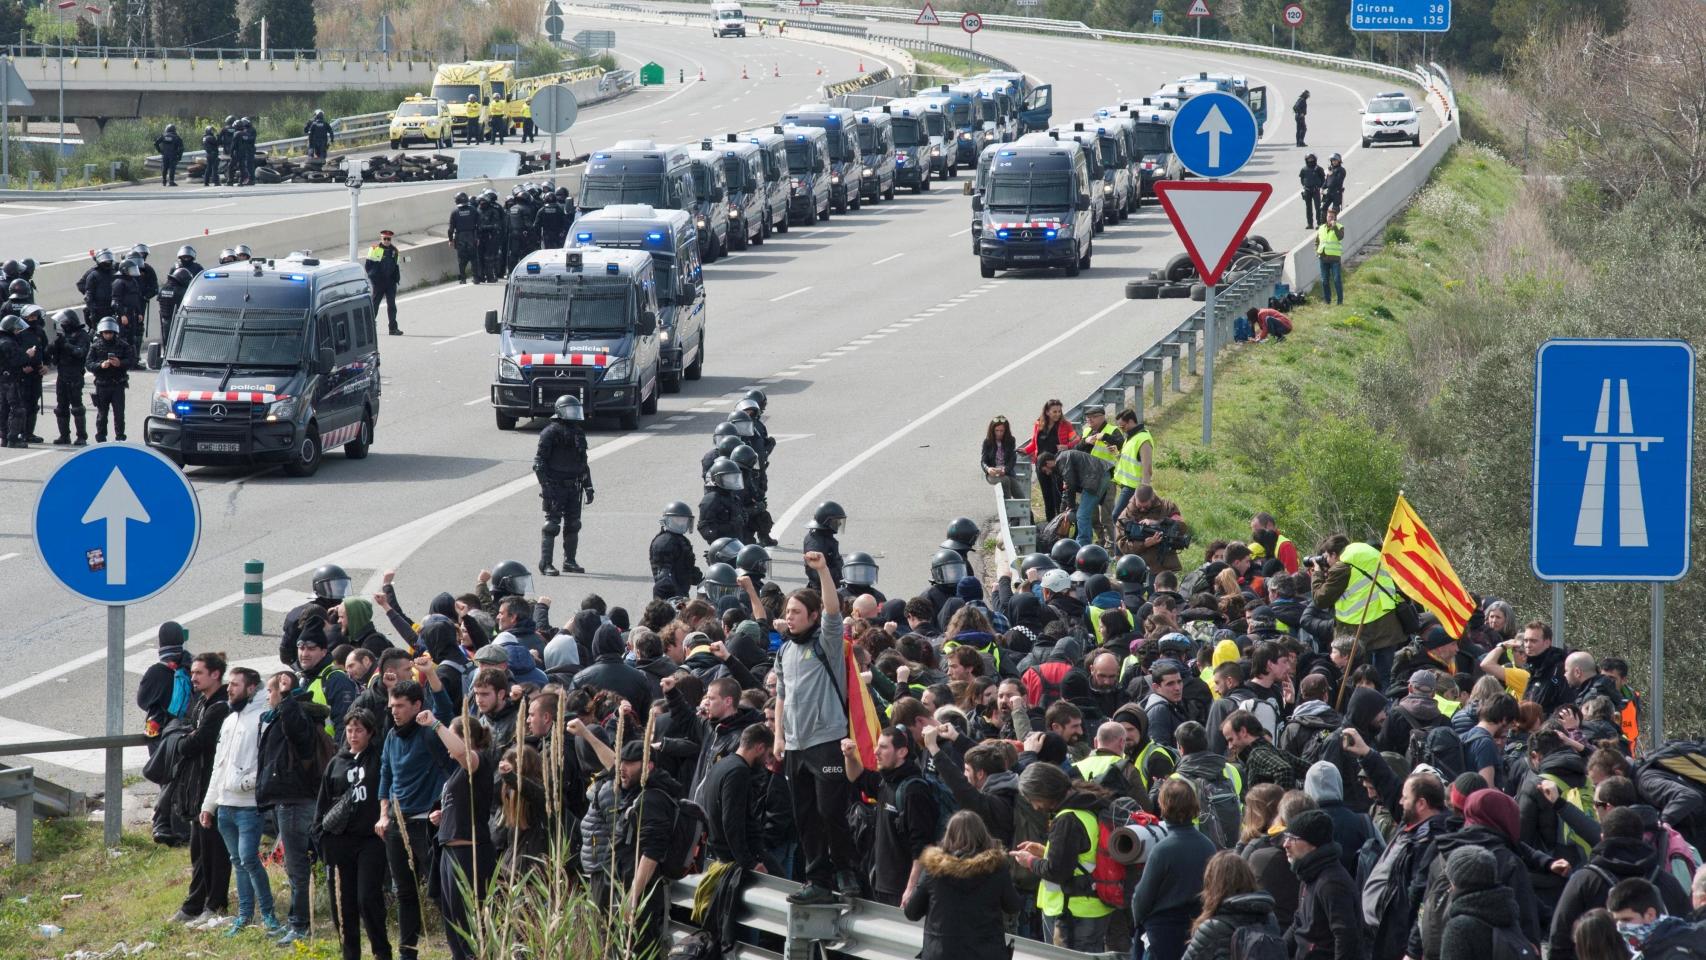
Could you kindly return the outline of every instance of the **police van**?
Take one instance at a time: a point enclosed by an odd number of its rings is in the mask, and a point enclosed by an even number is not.
[[[827,135],[821,127],[778,126],[772,128],[784,138],[790,187],[788,212],[792,221],[804,224],[829,219],[831,214],[831,177]]]
[[[326,451],[341,447],[348,459],[365,459],[373,442],[381,395],[378,343],[370,284],[362,265],[295,253],[281,260],[253,260],[205,270],[194,279],[183,295],[166,343],[150,344],[148,362],[160,370],[143,430],[146,443],[180,464],[281,463],[290,476],[308,477],[317,471]]]
[[[1102,187],[1104,172],[1095,134],[1080,130],[1052,128],[1047,135],[1060,142],[1076,144],[1083,151],[1089,170],[1091,188],[1089,192],[1094,220],[1094,232],[1101,233],[1111,221],[1110,203]]]
[[[516,265],[507,281],[502,308],[485,313],[485,330],[500,337],[497,375],[490,389],[498,430],[513,430],[520,418],[549,417],[559,396],[570,395],[580,398],[588,416],[614,415],[623,429],[637,429],[642,415],[656,414],[659,396],[661,356],[654,268],[650,255],[640,250],[585,248],[536,250]]]
[[[932,177],[931,147],[932,139],[927,126],[928,117],[933,115],[939,130],[944,122],[939,112],[931,113],[927,108],[927,102],[914,98],[897,98],[879,108],[890,116],[892,134],[895,148],[896,185],[910,187],[915,193],[929,190]]]
[[[997,154],[1006,145],[1001,143],[993,143],[983,148],[978,158],[976,171],[972,180],[965,183],[964,192],[975,199],[972,205],[971,234],[972,252],[977,256],[983,223],[980,199],[987,189],[989,176]]]
[[[856,115],[855,135],[862,161],[861,179],[862,197],[874,204],[882,200],[892,200],[894,196],[896,151],[893,138],[891,117],[887,114],[875,108],[858,111]]]
[[[836,107],[825,104],[809,104],[793,108],[784,114],[781,121],[784,125],[821,128],[825,131],[830,167],[831,201],[837,213],[845,214],[850,209],[859,209],[863,192],[861,153],[852,128],[856,122],[854,111],[845,107]]]
[[[1094,118],[1099,133],[1118,137],[1125,158],[1130,194],[1126,212],[1135,213],[1141,206],[1142,184],[1142,154],[1140,150],[1136,119],[1113,106],[1098,109]]]
[[[787,233],[790,225],[789,204],[791,186],[785,140],[782,135],[769,128],[728,135],[729,142],[744,141],[758,148],[762,174],[762,182],[767,221],[776,233]]]
[[[658,335],[661,356],[659,370],[665,392],[679,392],[682,379],[697,380],[702,376],[707,318],[705,290],[694,221],[683,211],[660,210],[644,205],[617,205],[592,213],[574,224],[568,246],[643,250],[651,256],[658,309]]]
[[[730,134],[724,144],[718,144],[708,138],[701,142],[701,148],[716,155],[726,191],[729,249],[745,250],[751,245],[762,244],[770,232],[762,161],[759,148]]]
[[[687,148],[679,146],[660,145],[648,140],[626,140],[589,156],[581,181],[575,213],[577,219],[586,213],[614,204],[647,204],[658,208],[689,210],[695,196],[692,170]]]
[[[730,235],[726,184],[723,174],[720,154],[702,147],[688,152],[693,188],[693,198],[689,207],[699,238],[701,259],[706,263],[713,262],[730,249]]]
[[[1073,140],[1058,140],[1043,134],[1032,134],[997,149],[984,195],[972,199],[983,220],[978,251],[981,276],[991,279],[998,270],[1059,266],[1071,277],[1090,267],[1096,226],[1089,161],[1083,148]]]
[[[1123,221],[1135,207],[1136,192],[1133,175],[1134,167],[1123,132],[1114,120],[1106,118],[1087,118],[1070,122],[1071,136],[1083,144],[1094,156],[1100,172],[1100,184],[1098,188],[1102,195],[1105,223],[1112,224]]]
[[[1142,196],[1155,196],[1154,186],[1157,181],[1182,179],[1184,174],[1182,164],[1172,152],[1170,133],[1176,110],[1168,101],[1153,97],[1145,97],[1138,100],[1124,100],[1117,106],[1120,112],[1132,118],[1134,126]]]
[[[1052,84],[1044,84],[1032,87],[1028,75],[1017,71],[987,71],[972,78],[972,82],[1000,84],[1015,106],[1017,126],[1016,135],[1047,130],[1052,116]]]
[[[924,104],[925,126],[930,138],[929,161],[935,176],[939,179],[952,179],[958,176],[958,165],[954,150],[955,131],[951,127],[947,100],[927,92],[914,98]]]

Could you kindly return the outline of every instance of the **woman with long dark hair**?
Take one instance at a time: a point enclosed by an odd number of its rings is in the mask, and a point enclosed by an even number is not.
[[[542,866],[549,852],[550,838],[543,773],[543,763],[539,752],[530,746],[518,745],[507,750],[497,766],[500,818],[509,838],[499,869],[505,882],[520,880],[527,871]]]
[[[1259,889],[1255,875],[1247,863],[1233,851],[1223,849],[1211,858],[1204,873],[1201,896],[1202,910],[1192,924],[1191,938],[1183,955],[1183,960],[1231,960],[1234,936],[1241,927],[1256,927],[1270,934],[1277,940],[1282,934],[1274,915],[1274,901],[1270,894]]]
[[[925,919],[921,960],[985,960],[1006,955],[1005,915],[1018,913],[1021,905],[1004,848],[994,840],[979,814],[964,809],[951,816],[939,845],[928,847],[919,859],[924,871],[902,909],[909,920]]]
[[[465,716],[454,719],[449,728],[458,744],[445,744],[456,765],[442,788],[440,809],[431,814],[441,849],[439,866],[441,906],[449,949],[454,960],[473,960],[475,954],[469,936],[497,864],[489,825],[495,789],[485,753],[491,745],[488,729],[476,719]]]
[[[364,926],[374,957],[391,957],[384,900],[386,869],[386,844],[373,830],[380,813],[379,786],[382,732],[376,716],[366,708],[353,707],[345,715],[345,745],[326,768],[320,783],[315,821],[320,851],[332,871],[334,918],[341,934],[342,960],[361,960],[361,930]]]
[[[1078,434],[1072,424],[1064,418],[1062,402],[1057,398],[1051,398],[1045,404],[1033,428],[1033,436],[1022,450],[1035,463],[1040,462],[1043,455],[1056,453],[1064,449],[1071,449],[1078,441]],[[1060,511],[1061,501],[1058,484],[1042,482],[1045,513],[1051,519]]]
[[[1001,484],[1005,497],[1012,499],[1021,496],[1018,483],[1014,475],[1017,455],[1015,439],[1008,421],[1004,416],[996,416],[989,423],[982,446],[980,462],[987,481],[992,485]]]

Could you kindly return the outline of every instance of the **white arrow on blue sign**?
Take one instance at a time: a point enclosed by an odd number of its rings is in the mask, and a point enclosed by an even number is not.
[[[1221,178],[1233,175],[1247,163],[1253,154],[1258,139],[1258,127],[1252,111],[1242,100],[1230,94],[1211,92],[1195,96],[1181,105],[1170,127],[1170,137],[1173,151],[1184,167],[1192,173],[1205,178]]]
[[[105,444],[91,447],[69,458],[45,481],[37,499],[32,528],[36,550],[45,567],[69,592],[92,603],[123,606],[147,600],[170,586],[187,567],[199,543],[201,519],[195,491],[180,469],[164,456],[142,445]]]

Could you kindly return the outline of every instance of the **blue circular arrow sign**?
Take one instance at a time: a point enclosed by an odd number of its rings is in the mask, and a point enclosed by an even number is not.
[[[1235,174],[1251,159],[1258,139],[1257,123],[1248,105],[1234,95],[1210,91],[1193,97],[1180,106],[1170,127],[1170,138],[1173,151],[1184,167],[1192,173],[1205,178],[1222,178]]]
[[[102,444],[72,455],[42,484],[33,516],[32,532],[38,556],[55,579],[76,596],[101,605],[125,605],[147,600],[170,586],[187,567],[198,546],[201,519],[195,491],[180,469],[164,456],[144,446],[131,444]]]

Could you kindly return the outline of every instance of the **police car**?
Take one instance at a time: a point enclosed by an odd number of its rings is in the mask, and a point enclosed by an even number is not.
[[[1413,146],[1420,146],[1420,118],[1414,103],[1407,94],[1400,92],[1379,93],[1369,100],[1366,108],[1362,111],[1361,132],[1361,144],[1365,149],[1377,142],[1407,141]]]
[[[981,276],[991,279],[999,269],[1062,267],[1070,277],[1090,267],[1096,223],[1089,162],[1082,145],[1072,140],[1058,140],[1045,134],[1030,134],[997,149],[983,196],[973,198],[973,208],[982,216],[978,252]]]
[[[404,148],[413,143],[425,144],[441,149],[450,147],[453,141],[452,118],[442,102],[433,98],[413,94],[399,103],[390,120],[388,133],[391,149],[396,150]]]
[[[549,417],[559,396],[570,395],[580,398],[588,415],[614,415],[623,429],[637,429],[642,415],[656,414],[661,389],[659,316],[653,258],[645,251],[585,247],[534,251],[515,266],[506,285],[502,309],[486,312],[485,330],[500,337],[496,376],[490,390],[498,430],[513,430],[522,417]]]

